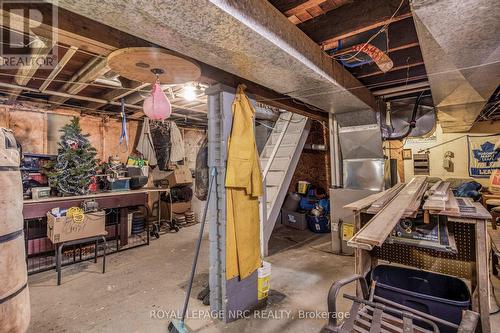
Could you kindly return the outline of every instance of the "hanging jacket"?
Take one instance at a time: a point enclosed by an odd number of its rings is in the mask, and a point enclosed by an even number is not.
[[[238,277],[242,280],[254,273],[261,265],[260,242],[260,220],[258,196],[262,195],[263,189],[259,158],[255,142],[254,123],[254,116],[255,112],[248,98],[244,93],[244,85],[239,85],[232,107],[233,118],[231,134],[228,143],[228,152],[225,183],[226,191],[226,211],[227,215],[226,232],[226,279],[232,279]]]
[[[170,161],[174,163],[183,160],[185,156],[185,150],[183,138],[181,132],[173,120],[170,125],[170,144],[171,148],[170,155]]]
[[[141,132],[137,146],[136,150],[140,152],[144,158],[148,160],[150,166],[153,166],[157,165],[156,154],[150,129],[149,118],[145,116],[143,123]]]

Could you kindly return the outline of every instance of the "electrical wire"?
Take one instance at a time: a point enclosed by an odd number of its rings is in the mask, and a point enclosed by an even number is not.
[[[368,44],[381,33],[384,32],[392,21],[392,20],[396,15],[401,8],[405,0],[401,0],[401,1],[395,12],[392,15],[387,22],[381,29],[368,39],[362,47],[353,55],[348,58],[338,58],[334,56],[331,56],[331,58],[338,59],[342,61],[348,61],[354,59],[360,53],[361,53]]]

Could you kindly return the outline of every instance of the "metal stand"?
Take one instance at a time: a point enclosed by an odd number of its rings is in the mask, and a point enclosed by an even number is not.
[[[97,263],[98,251],[99,240],[103,239],[102,240],[103,256],[102,271],[103,275],[105,273],[106,253],[107,243],[106,239],[106,235],[97,235],[99,236],[90,237],[66,242],[58,243],[56,245],[56,261],[57,281],[57,285],[61,285],[61,271],[62,251],[65,246],[77,245],[85,243],[95,242],[95,248],[94,263]]]

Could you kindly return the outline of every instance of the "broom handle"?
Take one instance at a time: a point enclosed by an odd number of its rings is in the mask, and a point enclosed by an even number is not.
[[[191,273],[185,300],[184,302],[181,320],[182,324],[184,322],[186,315],[189,301],[191,293],[195,274],[201,245],[208,208],[210,201],[212,190],[213,183],[216,183],[216,179],[217,171],[215,167],[212,168],[209,184],[208,194],[202,218],[199,236],[197,242]]]

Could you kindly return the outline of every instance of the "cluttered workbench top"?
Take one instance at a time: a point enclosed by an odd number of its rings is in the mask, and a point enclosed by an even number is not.
[[[33,204],[41,202],[47,202],[69,200],[89,199],[93,198],[104,197],[116,196],[131,195],[140,193],[159,192],[167,191],[170,189],[166,188],[148,187],[147,188],[143,188],[135,190],[120,191],[112,192],[109,191],[105,192],[98,192],[92,193],[85,195],[80,195],[61,197],[50,197],[34,199],[27,199],[23,200],[23,204]]]

